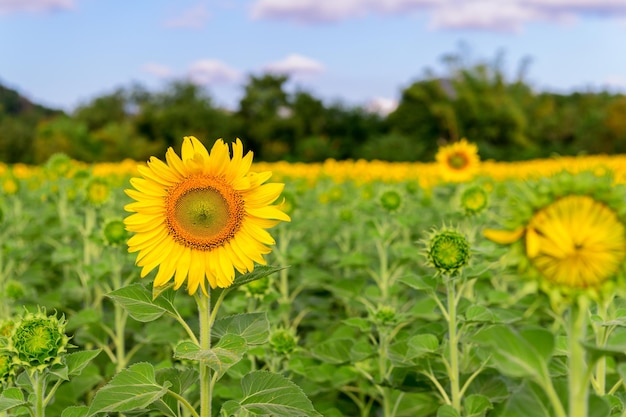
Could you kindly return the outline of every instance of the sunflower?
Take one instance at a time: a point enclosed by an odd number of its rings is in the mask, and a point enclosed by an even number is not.
[[[272,205],[282,192],[284,184],[274,183],[263,184],[271,177],[271,172],[249,172],[253,157],[251,151],[243,155],[243,146],[239,138],[232,145],[232,159],[227,145],[219,138],[209,152],[196,137],[184,137],[180,158],[171,147],[166,154],[166,163],[152,156],[147,165],[138,167],[141,178],[132,178],[131,183],[136,189],[125,190],[127,194],[136,201],[125,206],[126,211],[135,212],[124,220],[127,230],[136,234],[128,240],[129,252],[138,252],[136,264],[142,267],[141,277],[159,266],[154,282],[155,287],[164,285],[174,276],[174,289],[179,289],[186,279],[188,292],[194,295],[199,286],[207,294],[206,280],[212,288],[229,286],[233,283],[236,270],[242,273],[253,271],[255,263],[265,264],[264,255],[272,251],[268,246],[276,242],[265,229],[290,219],[278,205]]]
[[[469,180],[474,177],[478,170],[480,162],[477,146],[463,138],[459,141],[446,146],[440,147],[435,157],[436,160],[439,165],[442,177],[447,181],[456,182],[463,182]]]
[[[607,202],[618,201],[610,197],[611,191],[616,192],[616,188],[602,185],[602,180],[596,177],[597,195],[592,194],[591,190],[586,194],[576,193],[566,190],[548,203],[534,209],[529,218],[524,224],[512,230],[484,230],[484,236],[497,243],[506,244],[518,241],[522,243],[523,255],[545,283],[553,287],[572,290],[587,289],[596,290],[619,274],[626,257],[626,228],[619,214]],[[580,183],[585,183],[584,177],[580,177]],[[566,175],[562,178],[572,178]]]

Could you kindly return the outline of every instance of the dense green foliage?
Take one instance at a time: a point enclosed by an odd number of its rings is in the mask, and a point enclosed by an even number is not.
[[[439,145],[465,137],[478,144],[484,159],[512,160],[544,157],[555,153],[563,155],[626,152],[626,96],[604,92],[577,92],[568,95],[534,91],[521,75],[508,81],[499,62],[467,63],[457,55],[446,57],[446,71],[442,77],[428,72],[402,90],[398,108],[389,115],[381,115],[360,107],[351,107],[340,102],[326,103],[307,91],[286,92],[287,77],[267,74],[249,77],[237,109],[225,110],[214,103],[208,91],[197,85],[177,80],[156,93],[137,85],[122,88],[82,104],[70,114],[46,109],[31,103],[5,87],[0,87],[0,160],[7,162],[41,163],[54,153],[63,152],[76,159],[87,161],[115,161],[127,158],[144,160],[151,155],[162,154],[168,146],[179,146],[183,136],[194,135],[204,140],[241,138],[260,160],[320,161],[329,158],[343,159],[354,158],[413,161],[430,160]]]

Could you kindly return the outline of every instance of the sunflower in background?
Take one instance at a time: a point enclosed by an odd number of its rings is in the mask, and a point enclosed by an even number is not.
[[[249,172],[253,156],[251,151],[244,156],[242,142],[238,139],[232,145],[232,159],[228,145],[218,138],[209,153],[196,137],[184,137],[180,158],[171,147],[166,154],[166,163],[153,156],[146,166],[137,167],[143,178],[131,178],[134,189],[125,190],[127,194],[136,201],[125,206],[126,210],[134,213],[124,220],[127,230],[136,234],[128,240],[129,252],[138,252],[136,264],[142,267],[141,277],[159,266],[154,282],[155,287],[164,285],[174,276],[174,289],[179,289],[186,280],[189,294],[195,294],[199,287],[207,295],[207,281],[211,288],[231,286],[235,277],[235,270],[244,273],[253,271],[255,263],[265,264],[264,255],[272,251],[268,246],[276,243],[266,230],[282,221],[291,221],[278,205],[273,205],[282,192],[284,183],[265,183],[271,176],[271,172]]]
[[[622,207],[626,188],[612,184],[610,176],[599,177],[589,173],[574,175],[563,173],[554,177],[523,184],[509,208],[511,212],[507,230],[485,229],[484,236],[490,240],[502,244],[512,244],[512,249],[519,258],[520,269],[539,279],[540,287],[550,294],[556,292],[563,295],[585,292],[597,297],[604,291],[611,291],[622,274],[622,268],[626,255],[626,214]]]
[[[480,165],[480,159],[477,146],[463,138],[459,141],[446,146],[440,147],[435,157],[436,161],[440,168],[441,177],[446,181],[455,182],[464,182],[473,178],[476,174]]]

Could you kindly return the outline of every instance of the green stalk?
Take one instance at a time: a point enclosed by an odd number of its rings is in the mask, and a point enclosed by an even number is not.
[[[606,393],[606,356],[602,355],[598,360],[595,369],[595,391],[597,395],[604,396]],[[606,345],[607,327],[601,324],[599,325],[594,325],[596,336],[596,344],[598,347],[602,347]],[[601,318],[603,322],[606,321],[608,306],[609,302],[604,300],[597,303],[597,315]]]
[[[461,397],[459,371],[458,346],[457,319],[457,311],[456,313],[457,303],[455,289],[455,281],[450,277],[445,277],[447,297],[448,324],[449,346],[449,358],[450,372],[449,372],[451,395],[451,406],[459,413],[461,413]]]
[[[35,371],[34,376],[33,374],[34,379],[31,379],[32,385],[33,383],[35,404],[34,415],[36,417],[45,417],[44,397],[45,397],[45,378],[40,371]]]
[[[586,369],[587,365],[585,361],[585,352],[581,342],[583,342],[586,334],[586,317],[588,313],[589,300],[582,294],[572,305],[570,311],[570,316],[568,322],[568,347],[569,359],[568,363],[569,371],[568,379],[569,397],[569,417],[587,417],[588,413],[588,393],[589,387]]]
[[[206,297],[202,294],[196,296],[196,300],[198,305],[199,315],[200,339],[200,347],[202,351],[207,351],[211,349],[211,327],[212,323],[211,316],[211,303],[210,294]],[[205,362],[199,362],[200,380],[200,417],[211,417],[212,397],[211,369]]]

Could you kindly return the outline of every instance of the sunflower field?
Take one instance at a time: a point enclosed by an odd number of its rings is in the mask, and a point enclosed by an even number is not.
[[[559,157],[521,162],[480,161],[477,147],[466,139],[441,148],[431,163],[394,163],[354,160],[317,163],[255,162],[242,142],[205,144],[193,137],[186,137],[181,148],[142,162],[85,164],[56,153],[43,166],[0,165],[0,412],[0,416],[61,417],[114,416],[228,417],[232,416],[423,417],[626,417],[626,156]]]

